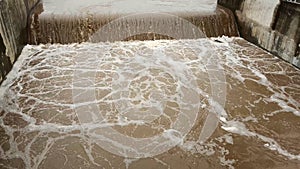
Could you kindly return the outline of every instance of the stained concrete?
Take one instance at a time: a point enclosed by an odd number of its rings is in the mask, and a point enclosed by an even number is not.
[[[242,15],[248,18],[249,19],[254,21],[260,25],[264,26],[265,27],[271,27],[273,23],[274,18],[276,15],[277,10],[279,3],[280,5],[280,0],[273,0],[269,1],[263,0],[244,0],[243,4],[242,2],[241,11]]]
[[[268,1],[258,0],[252,1],[244,0],[240,1],[236,0],[219,0],[218,3],[230,9],[234,12],[237,19],[240,35],[249,41],[259,46],[280,57],[290,63],[300,68],[300,57],[299,36],[300,28],[299,24],[300,20],[300,4],[296,2],[276,1]]]
[[[7,74],[11,69],[12,68],[12,64],[7,56],[5,52],[6,50],[6,48],[3,41],[2,37],[0,35],[0,85],[1,83],[4,79]]]
[[[0,84],[10,70],[11,66],[16,60],[20,53],[24,45],[27,44],[28,34],[28,25],[27,21],[32,13],[32,10],[36,5],[39,0],[2,0],[0,3],[0,37],[1,35],[0,42],[1,46],[0,51],[1,58],[0,63],[0,76]]]

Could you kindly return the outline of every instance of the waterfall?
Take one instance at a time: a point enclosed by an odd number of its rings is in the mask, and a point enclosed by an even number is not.
[[[236,26],[234,16],[230,10],[217,6],[216,0],[205,0],[199,1],[191,0],[188,2],[180,0],[172,1],[151,0],[139,2],[135,4],[133,0],[115,1],[106,2],[89,0],[82,3],[81,1],[77,2],[70,8],[64,8],[64,6],[70,6],[70,1],[64,1],[61,6],[54,8],[55,1],[51,4],[46,0],[44,4],[44,12],[33,20],[31,34],[31,44],[48,43],[62,43],[62,44],[88,41],[96,35],[100,41],[131,40],[175,39],[192,39],[204,37],[216,37],[224,35],[229,36],[238,36],[238,32]],[[100,37],[99,32],[102,32],[101,35],[106,37]],[[127,5],[123,4],[127,1]]]

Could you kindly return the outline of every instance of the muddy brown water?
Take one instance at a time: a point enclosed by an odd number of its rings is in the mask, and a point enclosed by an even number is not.
[[[223,38],[214,39],[142,41],[89,44],[49,45],[27,46],[0,89],[0,168],[131,168],[169,168],[173,169],[226,168],[288,168],[295,169],[300,167],[300,70],[240,38]]]
[[[75,43],[90,41],[90,37],[100,31],[104,31],[104,34],[108,38],[104,38],[100,41],[114,41],[114,38],[121,33],[128,33],[120,40],[130,39],[139,40],[162,39],[168,38],[182,39],[199,38],[204,37],[196,34],[191,36],[189,29],[187,29],[187,24],[192,24],[196,27],[195,31],[201,30],[206,37],[231,36],[239,36],[233,13],[228,9],[217,5],[217,0],[191,0],[187,3],[186,1],[178,0],[167,1],[163,0],[146,0],[142,1],[132,0],[114,0],[110,1],[104,0],[91,0],[79,1],[67,0],[63,1],[55,0],[44,0],[42,5],[44,10],[36,9],[36,14],[31,21],[31,28],[29,34],[29,44],[35,44],[58,43],[62,44]],[[135,33],[136,30],[143,30],[143,32]],[[139,36],[139,34],[146,34],[146,36]],[[157,34],[155,37],[151,33]],[[169,36],[171,32],[174,32]]]

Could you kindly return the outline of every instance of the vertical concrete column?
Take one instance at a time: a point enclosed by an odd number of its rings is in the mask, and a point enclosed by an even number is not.
[[[218,0],[219,4],[229,8],[234,11],[237,19],[240,35],[247,40],[263,48],[287,61],[296,66],[300,68],[300,47],[299,43],[300,39],[299,37],[300,33],[300,16],[300,5],[299,0]]]
[[[279,3],[280,5],[280,0],[245,0],[242,6],[242,8],[241,10],[243,15],[249,19],[253,20],[254,21],[263,26],[267,27],[271,27],[273,23],[274,18],[276,15],[277,10]]]
[[[24,37],[26,34],[25,30],[26,28],[27,12],[25,2],[22,0],[2,0],[4,1],[0,1],[0,31],[3,41],[4,44],[6,48],[6,52],[7,56],[9,56],[11,62],[14,62],[17,54],[19,53],[19,46],[22,42],[23,41],[24,43]]]
[[[6,75],[10,70],[13,64],[20,53],[24,45],[27,44],[27,24],[28,18],[33,8],[39,0],[1,0],[0,3],[0,61],[0,83],[2,82]]]

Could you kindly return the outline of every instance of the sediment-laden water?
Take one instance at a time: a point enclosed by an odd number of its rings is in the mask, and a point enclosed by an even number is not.
[[[214,39],[142,41],[106,43],[85,43],[79,44],[26,46],[22,54],[0,89],[0,168],[154,168],[196,168],[300,168],[300,70],[290,65],[240,38],[223,38]]]
[[[230,10],[217,5],[217,0],[189,0],[188,2],[180,0],[164,1],[166,0],[146,0],[142,1],[136,0],[114,0],[110,1],[104,0],[91,0],[79,1],[67,0],[63,1],[55,0],[45,0],[43,3],[44,12],[36,10],[39,15],[32,18],[31,22],[31,27],[29,39],[30,44],[37,44],[58,43],[62,44],[77,43],[89,41],[94,41],[93,37],[100,34],[102,38],[97,38],[97,41],[105,42],[107,41],[112,42],[116,40],[135,40],[180,39],[193,39],[205,37],[216,37],[224,35],[229,36],[239,36],[233,13]],[[201,30],[201,35],[198,34]]]

